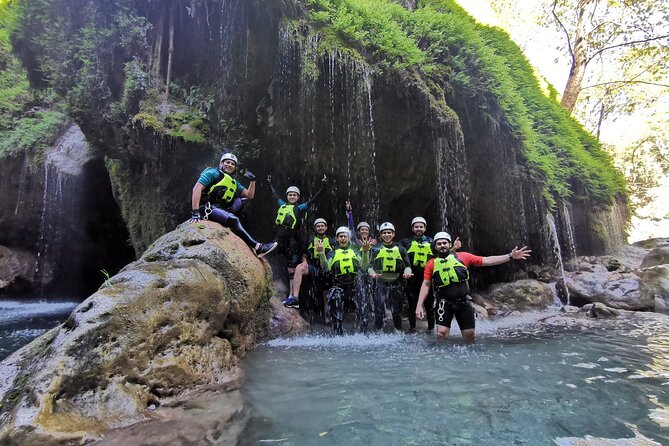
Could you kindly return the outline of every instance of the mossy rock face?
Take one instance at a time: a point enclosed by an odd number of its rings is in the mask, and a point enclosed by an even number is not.
[[[254,327],[259,319],[257,311],[267,311],[268,285],[268,269],[240,239],[218,224],[207,222],[203,226],[187,223],[157,240],[141,259],[129,265],[74,310],[65,323],[7,358],[0,366],[0,396],[2,400],[0,440],[1,444],[62,444],[100,434],[110,429],[127,426],[149,418],[148,405],[159,406],[199,386],[226,386],[233,377],[238,360],[253,343],[257,332]]]

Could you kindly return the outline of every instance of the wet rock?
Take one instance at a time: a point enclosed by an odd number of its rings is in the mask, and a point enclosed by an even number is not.
[[[579,307],[574,306],[570,305],[565,305],[560,308],[560,312],[565,313],[578,313],[579,311]]]
[[[129,265],[74,310],[66,322],[16,352],[0,364],[0,421],[0,444],[44,445],[73,443],[97,437],[110,429],[128,426],[151,418],[156,411],[147,410],[149,406],[160,407],[191,392],[196,386],[227,387],[239,380],[235,366],[257,337],[264,335],[268,318],[269,270],[240,239],[218,224],[206,222],[199,224],[185,224],[157,240],[141,259]]]
[[[660,265],[655,267],[646,268],[641,271],[640,282],[640,292],[644,299],[654,301],[654,311],[661,313],[669,314],[669,265]]]
[[[490,317],[489,313],[488,312],[485,307],[475,304],[473,304],[475,312],[477,316],[483,319],[489,319]]]
[[[25,250],[8,248],[8,247],[0,245],[0,289],[7,288],[17,281],[22,281],[28,284],[32,285],[36,284],[36,273],[37,257],[32,253]]]
[[[642,248],[647,250],[651,250],[655,248],[664,247],[669,247],[669,238],[653,238],[634,243],[633,246]]]
[[[300,315],[298,310],[284,307],[279,297],[272,297],[270,300],[270,318],[268,335],[273,338],[278,337],[283,337],[292,336],[303,333],[308,330],[310,325]]]
[[[545,308],[551,304],[553,300],[551,287],[547,284],[536,280],[528,279],[514,282],[493,285],[480,294],[486,299],[488,299],[496,304],[500,304],[515,310],[524,310],[540,308]]]
[[[619,311],[613,308],[607,306],[600,303],[594,303],[590,308],[587,314],[593,318],[607,318],[616,317],[620,315]]]
[[[639,279],[637,275],[632,273],[610,272],[581,272],[568,275],[566,283],[573,303],[580,306],[590,303],[599,302],[613,308],[629,310],[648,310],[653,308],[654,304],[653,300],[641,294],[639,290]]]
[[[664,265],[669,264],[669,246],[653,248],[643,260],[641,264],[641,268],[646,268],[659,265]]]

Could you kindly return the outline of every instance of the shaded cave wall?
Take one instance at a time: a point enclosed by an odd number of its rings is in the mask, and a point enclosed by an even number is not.
[[[464,249],[486,255],[508,252],[515,244],[533,247],[532,262],[554,264],[555,256],[546,219],[548,210],[541,194],[542,185],[527,169],[522,158],[522,145],[504,125],[500,110],[479,110],[476,100],[452,93],[447,80],[436,91],[417,71],[384,69],[345,47],[334,45],[310,26],[300,2],[272,0],[248,2],[242,0],[185,2],[175,0],[165,4],[173,5],[174,43],[171,78],[182,92],[160,97],[162,105],[207,96],[206,118],[210,127],[206,141],[192,142],[134,121],[151,89],[164,89],[168,52],[169,9],[150,1],[127,2],[148,22],[145,47],[115,46],[116,62],[104,71],[111,96],[101,109],[116,110],[116,114],[75,115],[89,139],[105,157],[115,194],[137,253],[142,251],[156,238],[189,217],[191,187],[204,167],[214,166],[225,147],[240,156],[240,170],[252,169],[259,181],[256,197],[243,213],[249,232],[262,241],[272,239],[276,206],[264,180],[268,173],[279,191],[296,184],[307,199],[319,189],[322,175],[329,175],[329,187],[309,215],[309,222],[319,215],[329,220],[331,229],[345,222],[344,202],[351,199],[357,220],[365,219],[376,224],[390,218],[398,229],[397,239],[409,235],[409,222],[416,214],[428,218],[428,234],[445,229],[462,239]],[[592,209],[586,199],[562,204],[556,211],[561,226],[576,228],[569,237],[562,229],[559,234],[563,252],[586,254],[605,246],[602,233],[592,226]],[[124,69],[133,60],[146,71],[146,83],[130,83]],[[515,267],[505,266],[482,273],[483,282],[508,279]]]

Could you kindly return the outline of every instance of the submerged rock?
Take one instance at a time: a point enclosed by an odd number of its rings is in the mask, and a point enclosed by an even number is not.
[[[25,445],[71,444],[97,437],[110,429],[124,427],[153,417],[156,411],[149,410],[182,398],[198,386],[237,388],[241,380],[235,366],[257,337],[267,332],[269,288],[269,269],[240,239],[218,224],[206,222],[198,224],[185,224],[157,240],[138,261],[131,263],[75,309],[66,322],[16,352],[0,364],[0,423],[0,443]]]

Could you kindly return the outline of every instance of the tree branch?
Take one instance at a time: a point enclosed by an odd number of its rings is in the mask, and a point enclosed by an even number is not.
[[[558,0],[554,0],[552,7],[551,12],[555,20],[563,31],[567,40],[568,51],[570,56],[572,60],[572,66],[575,62],[575,57],[569,33],[565,26],[563,24],[556,12],[556,8],[557,6]]]
[[[593,88],[602,86],[620,84],[641,84],[654,86],[665,87],[669,88],[669,84],[664,84],[644,81],[628,80],[626,81],[613,81],[600,83],[581,87],[581,89]]]
[[[662,39],[669,38],[669,35],[664,35],[662,36],[652,37],[645,39],[636,40],[613,45],[600,49],[591,55],[588,59],[588,61],[592,60],[595,57],[605,51],[616,48],[629,46],[633,46],[637,44],[643,43],[660,40]]]

